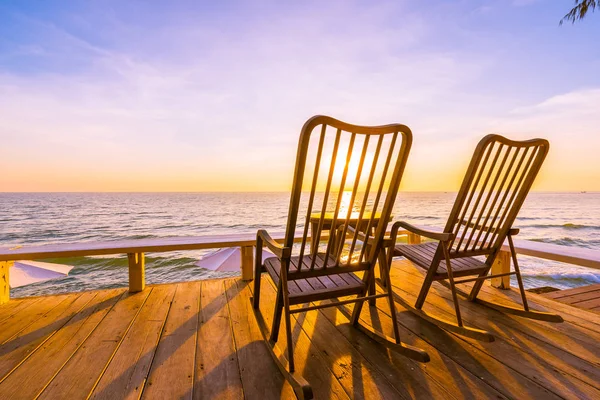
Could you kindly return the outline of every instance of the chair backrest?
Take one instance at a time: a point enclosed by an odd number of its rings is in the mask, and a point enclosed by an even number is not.
[[[314,116],[303,125],[299,141],[284,246],[292,248],[296,239],[297,224],[303,226],[301,244],[294,249],[294,253],[303,256],[311,253],[311,246],[319,246],[311,238],[317,242],[325,230],[338,230],[338,237],[353,239],[347,241],[350,247],[347,257],[342,257],[340,248],[330,241],[324,253],[325,260],[318,268],[326,268],[334,262],[335,266],[366,263],[374,263],[388,223],[412,142],[412,133],[408,127],[397,124],[369,127],[348,124],[326,116]],[[349,226],[360,227],[366,237],[361,237],[359,230],[352,231]],[[356,244],[366,240],[375,245],[369,247]],[[314,269],[317,257],[313,255],[310,269]],[[311,226],[314,231],[309,233]]]
[[[524,141],[513,141],[499,135],[488,135],[481,140],[476,148],[460,189],[444,231],[454,233],[455,237],[451,243],[450,256],[456,258],[465,256],[488,255],[488,264],[492,261],[502,245],[537,175],[549,149],[549,142],[543,138]]]

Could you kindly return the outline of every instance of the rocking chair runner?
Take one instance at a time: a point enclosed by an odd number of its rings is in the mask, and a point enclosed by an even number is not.
[[[549,142],[543,139],[523,141],[513,141],[498,135],[488,135],[481,140],[476,149],[443,232],[434,232],[416,227],[405,222],[396,222],[391,229],[391,237],[395,238],[399,227],[436,241],[413,245],[390,245],[394,252],[388,252],[387,263],[389,268],[393,256],[403,256],[418,266],[428,270],[413,311],[422,317],[448,330],[483,341],[493,341],[494,337],[488,331],[463,326],[457,294],[467,296],[469,301],[476,301],[497,310],[529,318],[553,322],[563,322],[559,315],[530,310],[526,298],[512,237],[519,231],[511,227],[548,152]],[[485,279],[515,274],[519,287],[523,305],[523,310],[476,299]],[[435,318],[421,310],[433,281],[440,280],[451,288],[457,324]],[[503,244],[507,238],[515,271],[499,274],[488,274]],[[469,295],[459,290],[456,284],[474,282]],[[485,260],[480,260],[475,256],[484,256]],[[401,303],[407,304],[397,296]]]
[[[265,230],[258,230],[255,266],[253,308],[267,345],[276,362],[301,399],[313,397],[310,386],[295,370],[292,337],[291,314],[344,304],[355,303],[351,323],[375,340],[395,351],[422,362],[430,360],[427,353],[420,349],[404,344],[400,340],[394,304],[391,291],[369,295],[368,290],[374,279],[374,269],[412,142],[412,134],[408,127],[401,125],[370,127],[352,125],[324,116],[316,116],[307,121],[301,130],[284,243],[280,244],[274,241]],[[382,297],[388,298],[394,329],[394,339],[390,338],[358,323],[363,301]],[[269,340],[266,324],[259,309],[261,273],[266,270],[277,287],[277,296]],[[282,314],[285,319],[288,366],[287,370],[276,347]],[[326,213],[335,240],[329,240],[325,249],[319,249],[319,239],[323,236]],[[277,256],[262,261],[262,246],[264,245]],[[296,238],[296,226],[299,216],[304,225],[301,237]],[[295,240],[301,244],[292,253]],[[385,274],[384,278],[390,289],[389,275]],[[333,300],[316,304],[305,304],[322,300]],[[337,297],[356,296],[339,301]],[[315,232],[309,233],[311,221]],[[317,213],[321,218],[315,223]],[[302,308],[291,308],[303,304]],[[379,222],[374,222],[376,214]]]

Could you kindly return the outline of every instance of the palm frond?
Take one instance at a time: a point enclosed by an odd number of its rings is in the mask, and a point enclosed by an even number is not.
[[[600,7],[600,0],[575,0],[575,6],[560,20],[559,24],[562,25],[564,21],[570,21],[573,23],[584,18],[586,14],[590,11],[595,11],[596,7]]]

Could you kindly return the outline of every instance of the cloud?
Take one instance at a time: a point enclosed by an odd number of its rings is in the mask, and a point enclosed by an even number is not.
[[[207,174],[220,174],[235,187],[235,175],[248,178],[274,171],[273,185],[257,183],[256,188],[286,188],[293,163],[298,132],[305,119],[314,114],[325,113],[357,123],[381,123],[406,118],[442,94],[452,91],[459,82],[478,74],[479,64],[451,53],[420,50],[417,42],[429,29],[421,18],[407,13],[401,24],[390,24],[390,4],[364,9],[362,14],[339,3],[333,3],[317,14],[314,9],[291,10],[268,16],[253,16],[235,29],[228,30],[210,22],[187,24],[173,21],[158,28],[149,35],[150,46],[125,24],[110,20],[104,21],[101,37],[88,37],[70,26],[28,19],[31,28],[37,32],[37,60],[44,72],[22,74],[13,70],[0,73],[0,112],[5,116],[0,134],[11,147],[4,151],[2,163],[7,167],[25,159],[32,175],[51,163],[57,173],[69,175],[72,169],[85,170],[98,176],[114,176],[120,171],[157,176],[164,180],[184,177],[201,189],[210,189],[213,179]],[[75,66],[63,67],[70,59]]]
[[[222,3],[201,9],[169,7],[158,9],[132,4],[87,5],[87,9],[52,17],[15,16],[26,35],[0,56],[0,138],[0,168],[8,172],[0,177],[1,190],[37,190],[42,187],[69,190],[287,190],[290,180],[299,130],[305,120],[315,114],[326,114],[358,124],[405,123],[416,133],[405,182],[408,189],[454,189],[477,139],[491,131],[524,136],[554,132],[558,126],[578,132],[593,132],[595,94],[574,92],[516,109],[527,100],[502,96],[485,86],[512,77],[489,75],[490,66],[497,65],[495,50],[475,51],[463,42],[475,36],[469,29],[445,23],[446,11],[459,16],[458,10],[412,10],[408,3],[394,1],[379,3],[322,2],[311,4],[238,4],[234,14]]]
[[[600,190],[600,159],[597,154],[600,147],[600,114],[597,109],[600,102],[600,88],[588,88],[569,92],[553,96],[536,104],[515,109],[505,117],[489,123],[487,127],[492,127],[497,131],[521,139],[536,137],[543,137],[550,141],[551,149],[537,189],[554,190]]]

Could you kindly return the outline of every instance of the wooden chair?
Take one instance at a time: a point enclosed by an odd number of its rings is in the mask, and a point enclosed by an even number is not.
[[[484,341],[493,341],[494,337],[489,332],[464,326],[456,294],[462,294],[471,301],[476,301],[498,310],[534,319],[555,322],[564,321],[558,315],[530,310],[526,298],[512,237],[518,233],[512,226],[542,164],[549,149],[548,141],[541,139],[522,141],[513,141],[498,135],[488,135],[481,140],[476,148],[451,212],[443,232],[434,232],[403,222],[394,223],[391,230],[392,245],[387,255],[388,268],[394,256],[402,256],[428,271],[413,310],[422,317],[450,331]],[[524,309],[505,306],[476,299],[485,279],[515,274],[519,287]],[[421,310],[433,281],[440,281],[451,289],[457,324],[435,318]],[[493,263],[507,238],[515,271],[499,274],[489,274]],[[435,241],[412,245],[395,245],[395,238],[400,228]],[[468,295],[457,288],[458,283],[474,283]]]
[[[391,125],[372,127],[351,125],[326,116],[315,116],[307,121],[301,131],[291,194],[285,238],[283,244],[275,242],[264,229],[257,232],[253,305],[257,320],[272,356],[301,399],[313,397],[311,387],[295,370],[292,337],[291,314],[344,304],[354,303],[351,323],[375,340],[396,351],[424,363],[429,360],[427,353],[400,341],[393,298],[390,292],[368,295],[368,288],[374,280],[374,269],[412,142],[412,132],[405,125]],[[394,338],[390,338],[358,323],[363,301],[384,297],[388,299],[394,330]],[[270,335],[259,308],[262,271],[267,272],[278,289]],[[285,319],[287,343],[287,367],[276,346],[282,315]],[[328,240],[325,248],[319,249],[318,242],[324,235],[324,222],[327,217],[337,240]],[[309,228],[317,213],[321,215],[316,231],[309,235]],[[262,260],[262,246],[264,245],[277,256]],[[366,229],[353,229],[350,223],[359,227],[366,222]],[[377,214],[380,220],[376,225],[373,221]],[[296,231],[299,217],[301,230]],[[311,236],[317,242],[313,247]],[[383,278],[389,281],[389,274]]]

